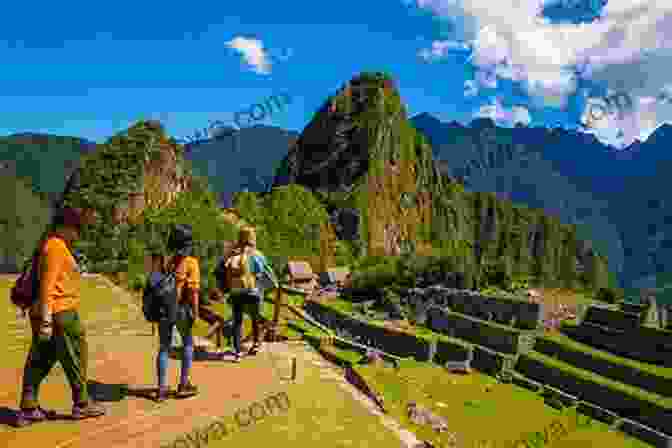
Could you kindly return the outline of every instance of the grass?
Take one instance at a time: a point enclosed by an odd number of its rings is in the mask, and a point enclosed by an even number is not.
[[[386,408],[394,419],[416,434],[419,439],[431,441],[436,447],[449,443],[446,434],[438,434],[428,427],[416,425],[407,418],[406,406],[409,401],[415,401],[447,419],[449,432],[456,432],[459,446],[471,447],[488,446],[481,443],[489,441],[496,446],[506,446],[501,443],[516,440],[526,433],[541,431],[555,420],[566,421],[571,417],[545,404],[540,396],[523,388],[510,384],[499,384],[492,378],[478,372],[467,376],[449,374],[443,369],[430,364],[407,360],[396,370],[381,365],[357,366],[358,370],[375,391],[383,395]],[[602,423],[593,422],[590,427],[581,429],[556,442],[553,446],[567,448],[577,446],[603,446],[641,448],[649,446],[610,429]],[[348,360],[361,357],[357,355],[348,355],[345,350],[330,347],[329,350],[341,358]]]
[[[301,382],[288,385],[286,391],[291,399],[291,406],[287,414],[270,417],[246,429],[239,430],[222,440],[207,445],[215,447],[222,446],[233,441],[251,445],[274,444],[278,446],[309,446],[317,442],[326,447],[359,447],[363,439],[368,446],[379,448],[400,445],[397,436],[381,424],[378,418],[370,414],[342,388],[327,384],[319,374],[321,369],[306,362],[301,368]],[[119,303],[118,295],[101,283],[92,279],[85,279],[82,283],[82,305],[80,310],[85,324],[100,320],[101,324],[118,320],[141,317],[137,311]],[[46,434],[57,439],[73,438],[78,432],[77,426],[57,422],[40,426],[43,441]],[[61,384],[54,384],[52,389],[59,394],[50,394],[50,404],[66,408],[69,404],[69,390]],[[19,334],[5,332],[2,342],[14,344],[23,340],[27,349],[28,339]],[[3,308],[1,317],[10,323],[16,320],[13,307],[9,304]],[[23,348],[10,358],[10,365],[21,365],[25,356]],[[12,282],[0,279],[0,294],[7,298]],[[230,307],[225,304],[218,304],[214,307],[225,316],[230,315]],[[264,314],[269,315],[273,308],[271,304],[264,304]],[[223,420],[233,426],[233,410],[229,409],[230,418]],[[48,390],[53,384],[47,384]]]
[[[578,342],[563,334],[555,332],[546,334],[543,338],[556,342],[567,348],[567,349],[588,354],[594,358],[610,363],[618,364],[642,371],[650,374],[668,379],[672,379],[672,368],[668,368],[617,356],[608,352],[602,351],[585,344]]]
[[[398,437],[390,430],[382,426],[378,417],[371,414],[345,390],[339,387],[325,385],[326,380],[321,378],[318,367],[312,367],[301,375],[303,379],[299,382],[287,386],[286,391],[290,400],[290,407],[287,413],[269,417],[248,428],[237,430],[231,436],[216,442],[208,443],[208,447],[216,448],[230,446],[232,442],[242,446],[282,446],[291,444],[294,448],[319,446],[340,448],[365,446],[375,448],[384,448],[401,445]],[[225,419],[231,428],[236,428],[233,418]]]
[[[465,389],[463,412],[438,413],[447,417],[449,422],[458,421],[461,429],[469,426],[469,422],[461,420],[480,416],[495,421],[498,415],[506,414],[507,407],[518,410],[523,402],[529,408],[542,406],[543,411],[530,409],[530,415],[543,416],[540,421],[535,421],[531,429],[524,429],[508,420],[497,433],[505,434],[513,428],[519,431],[509,436],[496,436],[502,440],[514,440],[522,433],[540,431],[554,420],[549,417],[562,418],[561,414],[554,409],[541,403],[531,404],[541,400],[536,394],[514,385],[497,384],[497,390],[507,390],[503,396],[488,393],[489,407],[478,403],[472,397],[479,392],[469,389]],[[446,402],[450,403],[450,409],[454,409],[456,396],[452,393],[448,394],[441,389],[445,382],[446,377],[452,377],[448,385],[465,377],[455,377],[436,367],[426,364],[409,361],[408,366],[413,366],[419,372],[433,372],[428,379],[418,381],[418,375],[407,375],[405,380],[395,377],[396,373],[382,370],[378,367],[362,367],[363,373],[368,371],[373,377],[368,378],[379,392],[383,392],[386,403],[395,402],[399,404],[394,417],[404,422],[407,427],[415,427],[406,417],[402,397],[404,388],[402,384],[411,377],[436,393],[427,392],[429,397],[437,397],[446,394]],[[592,427],[569,435],[553,446],[573,446],[582,445],[589,446],[593,443],[638,447],[649,446],[644,443],[611,430],[602,423],[594,422]],[[342,312],[354,316],[351,303],[337,299],[324,304]],[[449,441],[436,436],[430,429],[414,428],[419,436],[427,440],[433,440],[438,443],[445,443]],[[347,350],[330,348],[338,357],[355,363],[362,356],[358,354],[347,356]],[[417,336],[432,339],[440,335],[422,327],[415,327],[412,332]],[[495,380],[477,372],[474,376],[473,384],[484,386],[491,383]],[[669,400],[654,394],[642,393],[649,401],[669,404]],[[489,422],[473,421],[473,433],[481,435],[481,426],[490,427]],[[474,446],[479,440],[466,436],[471,439],[464,446]],[[637,395],[639,389],[628,387],[629,393]],[[529,423],[527,412],[524,420]],[[595,379],[591,374],[587,379]],[[514,415],[521,417],[517,411]],[[421,390],[418,396],[423,396]],[[415,398],[409,398],[405,403]],[[579,372],[575,368],[573,373]]]
[[[536,394],[513,385],[496,383],[494,379],[479,373],[468,376],[450,375],[441,368],[429,364],[406,360],[399,371],[381,366],[356,367],[377,391],[382,393],[392,416],[423,439],[446,442],[445,437],[409,422],[405,415],[405,406],[408,401],[415,400],[447,418],[451,429],[459,428],[458,435],[461,445],[470,447],[480,440],[513,441],[523,433],[541,430],[555,419],[564,417],[560,412],[544,404]],[[356,447],[364,445],[375,447],[397,446],[400,442],[390,431],[382,428],[377,418],[371,415],[340,388],[326,386],[318,374],[306,374],[303,383],[288,386],[291,408],[287,414],[271,417],[232,436],[236,442],[256,444],[266,443],[277,444],[281,440],[293,441],[294,446],[312,446],[317,442],[325,446]],[[85,322],[98,320],[112,321],[131,317],[138,312],[120,304],[116,294],[94,281],[85,280],[83,284],[81,313]],[[640,448],[649,446],[610,429],[596,421],[590,428],[580,430],[555,443],[556,447],[601,446]],[[351,363],[357,362],[361,357],[360,353],[335,347],[328,348],[339,357]],[[296,333],[319,337],[323,333],[297,319],[293,322],[302,330]],[[213,309],[226,318],[231,316],[231,308],[227,303],[213,304]],[[443,337],[424,328],[416,328],[416,335],[428,338]],[[6,323],[14,321],[14,311],[10,305],[3,310]],[[270,319],[273,311],[272,303],[264,302],[262,313]],[[0,294],[8,294],[11,282],[0,280]],[[232,440],[228,438],[208,445],[216,448]],[[15,335],[0,342],[9,342],[22,340]],[[22,362],[26,351],[21,349],[17,362]],[[484,389],[486,385],[494,386],[488,393]],[[438,406],[440,402],[447,403],[446,407]]]

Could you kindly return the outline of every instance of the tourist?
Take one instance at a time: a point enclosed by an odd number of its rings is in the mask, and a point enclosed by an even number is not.
[[[87,383],[88,348],[84,329],[78,312],[81,290],[81,274],[73,254],[72,244],[80,237],[82,226],[90,222],[96,212],[62,206],[55,215],[52,226],[40,243],[38,270],[39,286],[36,299],[29,312],[32,334],[30,350],[24,367],[21,396],[20,411],[17,417],[17,426],[24,426],[50,418],[54,413],[39,406],[39,387],[56,363],[60,362],[70,385],[73,403],[72,416],[75,420],[104,416],[105,409],[90,399]]]
[[[163,318],[159,322],[159,349],[156,361],[157,365],[158,383],[157,401],[162,402],[168,398],[169,392],[167,385],[167,372],[168,358],[173,335],[173,327],[177,328],[183,342],[180,383],[177,390],[177,395],[180,399],[197,395],[199,389],[190,382],[190,371],[192,366],[194,349],[193,326],[199,314],[200,274],[199,260],[193,255],[193,242],[191,225],[176,225],[168,241],[168,249],[173,255],[165,272],[174,271],[176,280],[177,304],[175,316]],[[156,267],[161,268],[160,260]]]
[[[278,283],[274,274],[265,257],[256,247],[256,233],[254,228],[250,226],[245,226],[240,229],[238,244],[230,256],[221,260],[214,273],[222,290],[230,293],[229,300],[233,309],[233,329],[234,361],[239,362],[241,358],[241,336],[243,320],[243,314],[246,310],[252,320],[253,344],[247,354],[255,355],[261,347],[261,304],[264,298],[265,288],[269,287],[278,288]]]

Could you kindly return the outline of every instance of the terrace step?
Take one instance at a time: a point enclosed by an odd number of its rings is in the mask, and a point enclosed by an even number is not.
[[[659,367],[666,375],[648,371],[645,366],[655,366],[642,362],[637,362],[574,340],[566,336],[559,336],[559,340],[555,337],[539,338],[536,342],[534,350],[545,355],[562,361],[581,369],[587,370],[616,381],[666,397],[672,397],[672,369]],[[563,344],[563,338],[567,338],[567,343]],[[644,368],[638,368],[639,364],[644,365]],[[619,364],[618,359],[624,360]]]
[[[572,407],[577,405],[579,400],[576,396],[566,393],[561,390],[548,385],[544,385],[543,388],[542,395],[556,400],[560,402],[564,407]]]
[[[453,373],[471,373],[472,370],[471,365],[471,360],[468,359],[464,361],[449,361],[445,362],[444,366],[449,372]]]
[[[637,419],[640,424],[647,424],[660,431],[664,430],[672,432],[667,423],[668,418],[672,415],[672,400],[636,387],[608,378],[534,351],[520,357],[515,369],[523,375],[545,385],[545,390],[556,390],[577,401],[588,402],[592,407],[597,403],[602,404],[606,400],[609,412],[622,418],[630,418]]]
[[[629,419],[624,419],[618,423],[617,428],[621,431],[646,442],[657,448],[672,448],[672,436],[660,432]]]
[[[596,405],[591,403],[580,401],[577,406],[577,411],[585,415],[587,415],[596,420],[603,422],[611,427],[615,427],[622,419],[615,413],[609,410]]]
[[[518,372],[513,371],[509,373],[511,373],[512,377],[512,382],[517,385],[521,387],[525,388],[534,392],[540,392],[543,388],[543,384],[542,384],[531,379],[526,377]]]

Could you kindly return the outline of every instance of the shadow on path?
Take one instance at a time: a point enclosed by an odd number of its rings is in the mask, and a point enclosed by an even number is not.
[[[228,361],[232,362],[234,354],[233,351],[229,350],[221,352],[209,351],[203,347],[196,347],[194,351],[193,362],[214,361]],[[170,350],[169,357],[174,360],[181,360],[182,352],[181,348]]]
[[[156,388],[132,388],[125,384],[106,384],[94,380],[88,382],[88,388],[90,396],[94,401],[105,402],[116,402],[121,401],[129,397],[143,398],[146,399],[153,400],[156,392]]]
[[[0,425],[4,426],[8,426],[13,428],[17,428],[18,410],[2,406],[0,409]],[[71,414],[62,414],[55,412],[54,414],[49,416],[49,420],[72,420]]]

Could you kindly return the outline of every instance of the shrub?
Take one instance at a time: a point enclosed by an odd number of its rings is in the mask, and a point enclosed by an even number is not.
[[[139,273],[131,277],[130,284],[131,288],[135,291],[142,291],[146,283],[146,274],[140,273]]]
[[[624,290],[620,288],[600,288],[595,296],[595,300],[603,302],[612,304],[623,300],[624,296]]]
[[[382,288],[393,284],[398,281],[398,276],[395,265],[390,263],[382,263],[377,265],[372,266],[365,269],[361,269],[357,272],[353,274],[353,287],[358,289],[363,288]]]
[[[340,240],[336,242],[335,255],[335,262],[337,266],[349,266],[353,264],[355,258],[353,248],[348,242]]]
[[[354,263],[355,269],[360,270],[366,269],[377,265],[389,263],[389,257],[383,256],[376,256],[368,255],[358,260]]]

